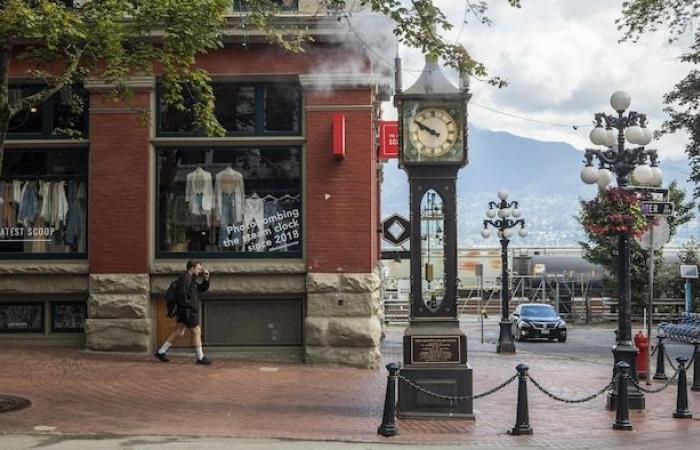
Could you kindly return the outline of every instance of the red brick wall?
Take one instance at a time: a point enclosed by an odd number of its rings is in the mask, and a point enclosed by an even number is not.
[[[148,273],[149,231],[148,227],[149,209],[149,128],[140,124],[141,113],[130,108],[144,109],[150,107],[150,98],[148,92],[137,92],[129,107],[106,100],[100,93],[90,93],[90,113],[89,216],[89,261],[91,273]]]
[[[308,92],[306,96],[306,106],[312,109],[307,112],[306,132],[307,138],[306,193],[307,267],[310,272],[326,273],[347,272],[371,272],[374,268],[377,256],[376,239],[377,203],[376,153],[373,147],[372,125],[373,113],[371,109],[361,110],[343,110],[341,105],[372,105],[372,95],[369,88],[324,93]],[[344,159],[336,159],[332,154],[332,116],[334,112],[343,112],[346,117],[346,155]],[[313,111],[313,105],[339,105],[338,111]]]

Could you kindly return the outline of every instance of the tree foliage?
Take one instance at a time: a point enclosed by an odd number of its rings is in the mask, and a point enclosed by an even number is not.
[[[596,234],[586,231],[587,242],[579,242],[582,248],[584,259],[594,264],[601,266],[605,271],[606,284],[612,292],[617,292],[618,250],[618,237]],[[648,280],[649,269],[648,262],[649,252],[642,249],[635,239],[630,240],[630,271],[633,303],[640,306],[645,304],[649,289]],[[674,213],[667,218],[672,238],[676,233],[677,228],[693,219],[694,204],[686,200],[686,193],[678,187],[675,181],[669,185],[669,200],[674,206]],[[662,257],[659,251],[655,257],[655,277],[661,273]],[[586,201],[581,201],[581,210],[577,219],[580,223],[585,215]],[[660,293],[663,283],[659,283],[655,289]]]
[[[667,28],[670,42],[676,41],[679,37],[687,33],[692,35],[693,43],[681,57],[681,61],[690,64],[690,69],[687,75],[675,85],[673,90],[664,95],[665,111],[670,115],[662,127],[662,133],[672,133],[683,130],[687,132],[690,138],[685,150],[689,158],[691,170],[690,179],[695,183],[694,198],[700,198],[700,71],[696,68],[700,62],[700,29],[694,27],[694,23],[700,13],[700,0],[630,0],[623,3],[622,17],[618,21],[618,27],[623,33],[623,40],[637,41],[643,34]]]

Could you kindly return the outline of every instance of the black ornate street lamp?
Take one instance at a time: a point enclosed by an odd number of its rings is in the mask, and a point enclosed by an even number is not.
[[[509,306],[510,294],[508,274],[508,260],[507,247],[514,232],[513,228],[519,225],[518,235],[524,238],[527,234],[524,219],[519,219],[521,212],[516,201],[508,202],[508,191],[502,190],[498,192],[499,202],[489,202],[489,208],[486,213],[488,218],[483,223],[482,237],[487,239],[492,235],[489,226],[498,229],[497,234],[500,240],[501,246],[502,269],[501,280],[501,315],[499,341],[497,348],[497,353],[515,353],[515,346],[511,330],[511,324],[509,320]],[[510,219],[511,214],[515,220]],[[500,219],[495,219],[497,215]]]
[[[581,180],[587,184],[597,184],[602,187],[606,186],[615,178],[619,188],[627,188],[631,175],[637,183],[659,185],[663,176],[658,164],[657,151],[644,148],[652,141],[652,133],[646,126],[646,115],[631,111],[625,114],[631,102],[629,93],[618,91],[611,96],[610,103],[618,116],[599,113],[594,115],[596,125],[590,134],[591,143],[607,148],[603,149],[585,149],[585,166],[581,172]],[[637,380],[635,359],[638,351],[632,340],[631,313],[630,234],[624,233],[618,236],[618,326],[616,344],[613,348],[614,360],[613,372],[618,362],[623,361],[630,365],[630,377]],[[643,393],[632,384],[628,386],[629,407],[633,409],[644,409],[645,403]],[[616,387],[608,394],[608,409],[615,409]],[[625,146],[625,141],[636,146],[629,148]],[[598,167],[593,166],[596,159]]]

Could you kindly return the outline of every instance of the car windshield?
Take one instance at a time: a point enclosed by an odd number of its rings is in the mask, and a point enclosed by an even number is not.
[[[541,318],[552,319],[559,318],[551,306],[545,305],[540,306],[526,306],[522,307],[521,316],[526,317]]]

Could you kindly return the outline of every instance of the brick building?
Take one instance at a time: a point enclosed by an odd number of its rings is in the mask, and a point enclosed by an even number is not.
[[[380,102],[388,98],[387,66],[355,31],[331,17],[316,15],[316,0],[283,1],[290,8],[279,20],[309,29],[315,40],[304,53],[292,54],[265,43],[263,37],[239,26],[245,16],[232,10],[224,48],[198,58],[197,65],[212,74],[217,102],[216,115],[228,132],[226,138],[205,138],[192,126],[190,113],[174,111],[161,101],[158,76],[139,76],[129,80],[135,96],[128,104],[108,101],[104,95],[109,86],[97,79],[80,86],[88,106],[80,116],[66,108],[60,93],[39,107],[12,119],[1,177],[3,222],[0,244],[0,342],[32,341],[40,345],[69,344],[100,351],[150,351],[162,342],[175,324],[165,316],[163,294],[188,259],[201,259],[212,272],[212,288],[203,298],[201,311],[204,344],[210,354],[227,353],[238,357],[291,359],[377,368],[381,329],[377,264],[379,257],[379,167],[376,144]],[[29,95],[34,87],[21,79],[28,63],[15,60],[12,67],[12,95]],[[334,118],[339,113],[345,121],[345,156],[334,155]],[[67,139],[54,132],[68,123],[84,132],[82,139]],[[385,26],[385,42],[392,48],[391,26]]]

